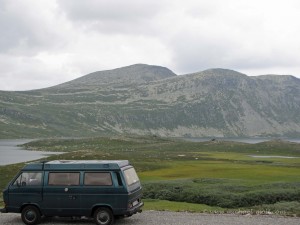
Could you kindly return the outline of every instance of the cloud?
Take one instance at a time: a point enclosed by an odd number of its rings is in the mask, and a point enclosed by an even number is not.
[[[43,50],[51,51],[59,49],[67,40],[66,35],[67,25],[66,20],[62,21],[63,19],[59,14],[56,5],[53,1],[42,1],[20,0],[9,1],[7,0],[1,0],[0,17],[0,25],[3,30],[0,39],[0,51],[1,53],[17,55],[18,56],[23,55],[27,55],[31,56]]]
[[[137,63],[155,64],[168,67],[178,74],[192,73],[210,68],[219,67],[233,69],[251,75],[270,73],[292,74],[300,76],[300,29],[300,2],[296,0],[250,1],[227,0],[185,0],[184,2],[177,0],[148,1],[144,0],[100,0],[87,0],[83,1],[63,0],[45,0],[41,1],[29,0],[0,0],[0,25],[3,31],[0,37],[0,90],[25,90],[45,87],[61,83],[95,71],[110,69]]]
[[[290,1],[290,4],[282,4],[282,2],[274,1],[270,4],[266,1],[251,1],[247,2],[230,0],[232,1],[219,1],[213,7],[205,4],[205,8],[213,9],[215,10],[199,10],[200,14],[197,14],[199,8],[201,8],[201,4],[182,13],[180,17],[180,21],[176,21],[176,31],[168,41],[169,48],[173,48],[174,55],[175,65],[176,69],[184,72],[215,67],[224,67],[234,69],[251,71],[250,67],[256,71],[260,68],[284,67],[287,69],[294,65],[299,65],[298,51],[291,50],[300,47],[299,37],[300,33],[297,28],[300,24],[297,12],[300,8],[300,4],[295,1]]]
[[[124,22],[128,21],[135,22],[140,19],[144,20],[150,17],[150,19],[156,14],[158,13],[163,1],[160,2],[156,1],[134,0],[125,1],[121,0],[113,0],[115,1],[107,0],[101,0],[103,1],[93,0],[78,1],[68,0],[61,0],[57,2],[68,16],[73,20],[78,21],[119,21]]]
[[[58,1],[58,4],[65,13],[67,17],[87,32],[91,31],[95,32],[111,34],[131,35],[135,34],[140,35],[146,34],[147,35],[151,35],[152,31],[156,27],[155,23],[152,23],[156,16],[162,13],[168,7],[164,0],[158,1],[134,0],[125,1],[123,0],[100,0],[102,1],[94,0],[77,1],[69,0]]]

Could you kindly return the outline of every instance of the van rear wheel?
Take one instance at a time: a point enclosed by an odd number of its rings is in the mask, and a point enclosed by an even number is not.
[[[41,219],[41,215],[40,212],[37,207],[30,205],[28,206],[27,206],[22,210],[21,217],[23,222],[28,225],[32,225],[40,223]]]
[[[114,221],[114,217],[112,212],[109,208],[101,207],[96,210],[94,214],[94,220],[97,225],[112,225]]]

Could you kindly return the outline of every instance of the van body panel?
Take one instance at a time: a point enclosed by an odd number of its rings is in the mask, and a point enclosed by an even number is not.
[[[140,212],[143,205],[141,200],[142,194],[142,190],[140,182],[133,167],[129,164],[128,160],[123,160],[113,161],[107,160],[103,161],[95,160],[87,161],[89,160],[82,161],[78,160],[72,161],[64,160],[66,161],[54,161],[39,163],[27,164],[8,185],[3,192],[3,197],[5,204],[5,208],[0,212],[13,212],[20,213],[23,205],[34,205],[39,208],[42,215],[47,216],[83,216],[92,217],[94,210],[98,207],[109,207],[112,211],[114,215],[124,215],[130,216],[135,213]],[[125,169],[129,171],[124,173]]]
[[[127,198],[128,200],[127,194],[116,193],[114,188],[106,188],[92,187],[88,187],[86,192],[81,194],[81,204],[84,216],[91,216],[91,212],[95,207],[99,206],[106,206],[112,209],[113,212],[118,211],[120,206],[122,208],[127,207]],[[123,202],[123,207],[122,205]]]
[[[81,187],[76,187],[72,186],[68,187],[61,186],[55,187],[45,186],[44,189],[43,199],[43,203],[41,206],[42,210],[41,210],[44,215],[53,216],[55,215],[60,216],[74,216],[81,215],[80,196],[81,191]]]
[[[29,170],[24,170],[17,174],[17,175],[7,187],[6,189],[7,197],[4,197],[4,203],[9,202],[8,209],[9,210],[13,212],[19,212],[23,205],[29,204],[33,204],[38,206],[39,207],[43,200],[43,172],[39,170],[42,169],[39,167],[33,167],[33,170],[27,171]],[[24,174],[28,175],[29,174],[40,174],[40,179],[38,183],[33,178],[31,181],[30,177],[27,177],[21,180],[21,179]]]
[[[43,199],[42,196],[42,186],[31,186],[29,187],[23,186],[17,187],[19,186],[11,185],[9,189],[9,201],[11,208],[12,211],[13,209],[13,212],[20,212],[20,208],[25,204],[29,203],[33,203],[37,205],[41,204]]]

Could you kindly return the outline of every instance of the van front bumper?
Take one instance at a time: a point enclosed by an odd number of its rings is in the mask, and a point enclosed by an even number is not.
[[[0,212],[3,213],[7,213],[8,212],[6,208],[2,208],[1,210],[0,208]]]

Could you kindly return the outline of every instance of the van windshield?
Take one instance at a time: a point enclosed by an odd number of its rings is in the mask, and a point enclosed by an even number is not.
[[[124,170],[124,173],[127,185],[129,186],[135,183],[139,182],[139,179],[137,174],[134,168],[130,168],[126,170]]]

